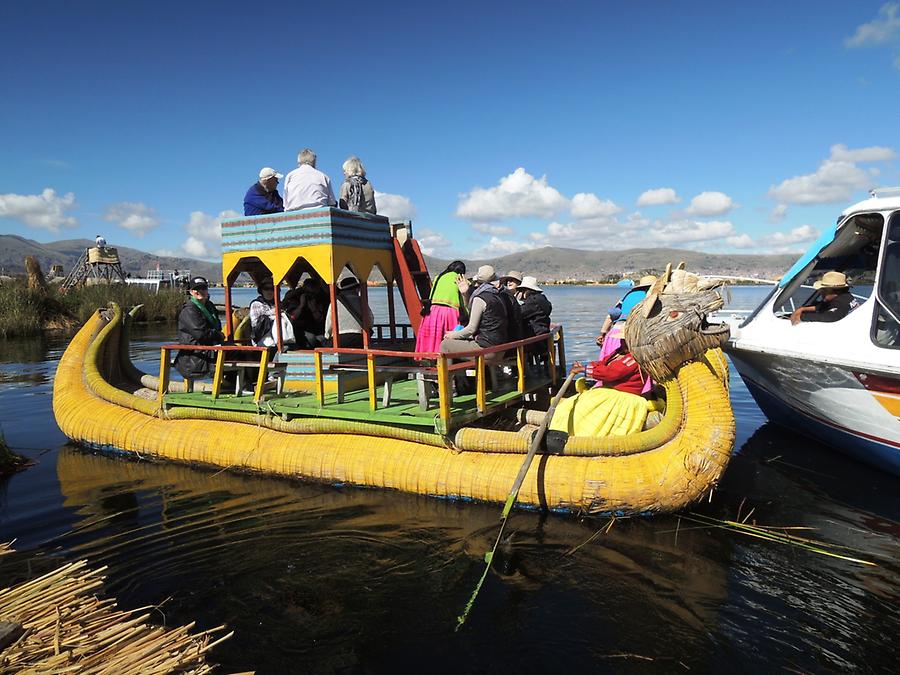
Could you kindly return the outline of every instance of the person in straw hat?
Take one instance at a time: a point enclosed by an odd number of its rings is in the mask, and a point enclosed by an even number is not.
[[[845,274],[837,271],[830,271],[823,274],[820,280],[814,283],[814,288],[817,289],[820,300],[811,305],[803,306],[795,310],[790,317],[791,322],[794,326],[801,322],[835,322],[845,317],[849,312],[858,307],[859,303],[850,291],[850,286]]]
[[[523,337],[529,337],[549,333],[551,320],[552,305],[539,286],[535,277],[526,275],[519,286],[519,293],[522,298],[521,310],[523,325]]]
[[[470,298],[469,320],[466,326],[459,330],[446,332],[440,346],[441,353],[450,354],[467,352],[502,344],[508,341],[508,317],[506,304],[500,293],[500,282],[493,267],[489,265],[482,265],[478,270],[473,280],[477,287]],[[489,355],[485,360],[494,360],[502,358],[502,352]],[[459,288],[464,294],[467,289]]]

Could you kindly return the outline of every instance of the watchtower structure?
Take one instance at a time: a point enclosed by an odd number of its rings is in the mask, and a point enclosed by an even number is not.
[[[107,246],[86,248],[60,287],[61,293],[80,285],[87,285],[117,283],[127,283],[116,248]]]

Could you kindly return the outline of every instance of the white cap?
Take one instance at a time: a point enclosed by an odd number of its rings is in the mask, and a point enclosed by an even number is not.
[[[265,180],[270,178],[274,176],[279,179],[279,180],[283,178],[283,175],[277,172],[271,167],[265,167],[260,170],[259,175],[259,180]]]

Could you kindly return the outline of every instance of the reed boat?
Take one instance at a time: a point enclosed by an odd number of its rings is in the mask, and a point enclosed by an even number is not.
[[[756,402],[771,421],[809,437],[883,471],[900,476],[900,188],[872,191],[870,198],[844,209],[834,225],[825,228],[819,240],[785,273],[769,295],[746,319],[732,327],[726,350]],[[817,291],[816,284],[826,272],[843,272],[859,305],[838,321],[791,324],[790,318],[794,309],[815,302]]]
[[[363,348],[342,348],[337,330],[330,347],[293,351],[280,344],[272,363],[267,349],[248,346],[213,347],[217,364],[211,383],[171,380],[171,355],[183,345],[162,345],[158,376],[139,371],[128,354],[130,313],[115,305],[97,311],[74,337],[60,361],[54,385],[54,413],[61,430],[77,443],[104,452],[349,485],[384,488],[448,499],[504,502],[521,466],[549,393],[555,391],[566,369],[563,328],[555,325],[550,333],[466,355],[419,354],[410,347],[422,297],[426,297],[431,282],[408,222],[398,226],[378,217],[329,209],[236,219],[223,222],[225,296],[241,271],[296,286],[301,274],[316,274],[329,288],[333,308],[336,281],[347,262],[361,280],[377,265],[388,287],[389,320],[385,326],[367,326]],[[661,416],[656,426],[641,425],[624,435],[569,434],[561,449],[543,449],[519,492],[520,505],[557,511],[628,514],[649,514],[676,510],[710,493],[728,463],[734,444],[734,419],[727,390],[728,368],[720,346],[727,337],[727,326],[707,326],[705,316],[723,305],[715,290],[683,294],[668,287],[669,275],[663,275],[625,327],[633,356],[659,384]],[[221,378],[235,352],[258,360],[259,377],[252,393],[225,392]],[[397,284],[411,325],[397,323],[391,285]],[[454,392],[452,380],[466,372],[475,378],[475,393]],[[502,377],[490,353],[508,354],[513,377]],[[273,393],[264,375],[274,368],[286,376]],[[226,335],[239,339],[237,320],[226,314]],[[579,398],[567,408],[577,418]],[[365,283],[360,294],[367,305]]]

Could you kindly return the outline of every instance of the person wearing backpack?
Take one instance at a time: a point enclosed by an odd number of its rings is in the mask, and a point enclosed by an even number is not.
[[[355,156],[351,156],[343,163],[342,167],[345,179],[340,189],[339,198],[339,207],[346,210],[373,214],[377,213],[374,190],[371,184],[366,178],[366,172],[359,158]]]

